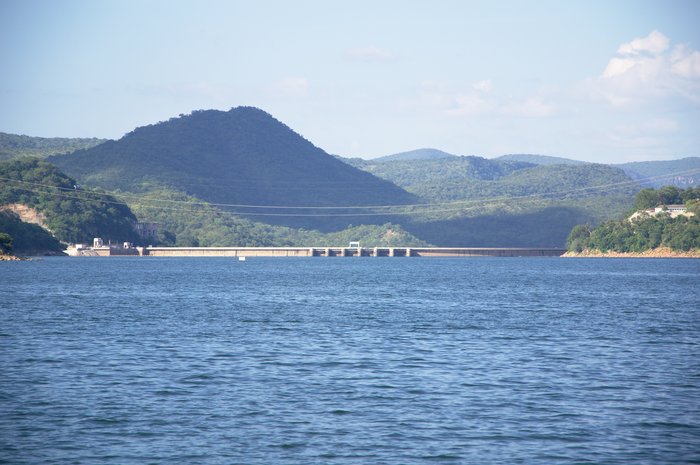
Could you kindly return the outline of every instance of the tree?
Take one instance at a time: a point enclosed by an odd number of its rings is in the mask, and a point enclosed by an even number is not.
[[[681,195],[681,191],[677,187],[673,186],[665,186],[658,190],[658,200],[659,204],[679,204],[683,202]]]
[[[13,248],[13,241],[12,237],[8,234],[0,231],[0,252],[7,254],[11,253]]]
[[[572,230],[567,239],[566,245],[569,251],[580,252],[589,247],[590,238],[591,234],[591,226],[586,224],[587,225],[576,225]]]
[[[635,201],[634,210],[637,211],[654,208],[659,204],[659,197],[657,191],[648,187],[647,189],[642,189],[636,196]]]

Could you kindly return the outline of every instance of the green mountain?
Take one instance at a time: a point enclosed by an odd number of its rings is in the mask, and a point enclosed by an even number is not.
[[[53,155],[69,153],[77,150],[90,148],[100,144],[106,141],[106,139],[88,138],[52,138],[34,137],[23,135],[19,135],[4,133],[0,132],[0,161],[15,159],[28,156],[43,158]]]
[[[398,220],[410,233],[431,243],[447,246],[525,246],[558,247],[562,246],[571,228],[578,223],[595,224],[618,216],[630,209],[639,186],[620,169],[604,165],[591,164],[571,165],[534,165],[524,162],[485,159],[478,157],[456,157],[452,159],[428,160],[405,162],[367,163],[363,166],[372,173],[395,182],[420,198],[421,202],[431,205],[425,208],[413,208],[410,215]]]
[[[471,156],[453,156],[431,148],[371,160],[347,159],[343,161],[390,181],[416,195],[425,206],[411,208],[408,214],[394,220],[402,225],[412,234],[431,243],[447,246],[515,246],[562,247],[572,227],[579,223],[596,224],[622,215],[632,207],[635,193],[640,189],[640,185],[618,168],[557,157],[537,155],[506,155],[493,159]]]
[[[559,202],[588,199],[596,197],[623,197],[624,205],[620,212],[630,207],[634,195],[639,189],[639,185],[618,168],[600,164],[536,165],[525,162],[487,159],[473,156],[431,160],[395,161],[374,164],[371,160],[363,162],[362,167],[369,172],[393,182],[419,197],[423,203],[452,202],[464,201],[474,203],[469,209],[487,213],[491,204],[502,205],[506,199],[510,205],[518,205],[520,211],[533,209],[547,201]],[[604,202],[603,218],[611,206]]]
[[[323,214],[312,207],[410,204],[416,201],[415,197],[389,182],[377,178],[366,172],[352,167],[329,155],[262,110],[250,107],[238,107],[226,112],[213,110],[199,111],[156,124],[138,128],[116,141],[110,141],[95,147],[65,155],[51,157],[50,161],[82,183],[112,190],[143,192],[164,187],[185,193],[206,201],[221,204],[254,206],[307,206],[312,208],[295,213],[310,214]],[[323,217],[289,217],[290,210],[263,208],[231,207],[232,211],[242,214],[253,215],[273,223],[330,230],[344,228],[349,221]]]
[[[583,197],[615,195],[623,194],[631,199],[639,189],[639,185],[633,181],[620,169],[601,164],[587,164],[583,165],[543,165],[514,170],[491,178],[481,177],[467,182],[463,179],[446,177],[426,181],[405,187],[411,192],[428,201],[450,201],[472,199],[528,197],[538,197],[558,200],[569,199],[579,199]]]
[[[552,165],[556,164],[573,165],[579,165],[587,163],[585,162],[566,158],[531,154],[508,154],[495,158],[495,160],[516,161],[531,163],[537,165]]]
[[[371,159],[371,163],[381,163],[393,161],[431,160],[457,157],[454,155],[437,149],[429,148],[420,149],[389,155]]]
[[[81,189],[74,180],[61,172],[54,166],[44,161],[34,158],[24,158],[17,160],[0,162],[0,206],[4,209],[21,209],[36,217],[38,222],[44,223],[47,229],[51,231],[54,237],[63,242],[80,243],[92,242],[93,237],[101,237],[106,240],[138,242],[138,238],[131,225],[136,219],[131,211],[112,197],[96,192]]]
[[[640,184],[646,187],[658,188],[667,185],[673,185],[679,187],[687,187],[700,186],[700,157],[688,157],[683,159],[662,161],[632,162],[623,164],[615,165],[627,173],[631,178],[639,180]]]

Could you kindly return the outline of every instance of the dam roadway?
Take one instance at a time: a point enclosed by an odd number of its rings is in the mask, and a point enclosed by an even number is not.
[[[433,247],[143,247],[139,247],[139,255],[161,257],[485,257],[545,257],[560,256],[567,251],[562,248],[455,248]]]

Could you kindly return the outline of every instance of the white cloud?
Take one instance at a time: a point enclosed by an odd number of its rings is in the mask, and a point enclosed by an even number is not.
[[[644,53],[648,53],[654,55],[658,55],[667,50],[670,42],[668,38],[663,34],[655,30],[646,37],[642,38],[636,38],[630,42],[620,45],[617,51],[618,54],[623,55],[638,55]]]
[[[700,53],[685,45],[679,44],[670,49],[670,40],[659,31],[652,31],[647,37],[635,39],[619,46],[616,56],[611,58],[599,78],[588,80],[589,91],[595,96],[601,97],[614,107],[627,107],[648,104],[657,104],[665,99],[684,99],[700,104]]]
[[[375,61],[384,62],[393,60],[394,56],[389,50],[372,45],[364,47],[358,47],[349,49],[345,52],[351,58],[369,61]]]
[[[603,73],[603,78],[611,78],[615,76],[621,75],[628,71],[636,65],[640,63],[640,61],[635,59],[625,58],[612,58],[609,62],[605,69]]]
[[[675,47],[670,57],[672,65],[672,72],[678,76],[689,79],[696,79],[700,78],[700,51],[689,50],[687,46],[681,44]]]
[[[301,98],[307,96],[309,91],[309,83],[307,79],[303,77],[293,76],[288,76],[279,80],[274,84],[274,88],[277,92],[289,97]]]

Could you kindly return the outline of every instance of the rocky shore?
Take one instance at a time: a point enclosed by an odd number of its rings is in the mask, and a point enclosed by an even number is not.
[[[565,257],[581,257],[586,258],[590,257],[611,258],[700,258],[700,249],[696,249],[688,251],[675,251],[667,247],[663,247],[640,252],[617,252],[611,251],[603,252],[599,250],[593,250],[587,249],[581,252],[568,252],[561,256]]]
[[[14,261],[27,260],[22,258],[11,255],[4,254],[0,254],[0,261]]]

